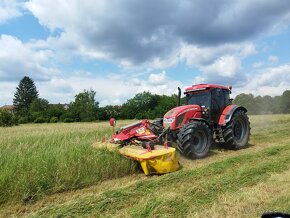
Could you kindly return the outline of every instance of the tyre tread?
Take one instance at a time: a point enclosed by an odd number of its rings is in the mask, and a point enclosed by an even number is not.
[[[192,159],[201,158],[205,157],[207,155],[212,142],[212,136],[211,131],[206,123],[201,121],[194,121],[186,124],[182,127],[180,131],[177,135],[178,136],[177,141],[177,145],[179,150],[186,156]],[[195,154],[192,150],[192,146],[191,142],[192,134],[197,128],[201,128],[206,130],[207,132],[208,140],[208,144],[206,148],[204,153],[199,155]]]
[[[235,112],[235,113],[232,117],[232,118],[226,126],[223,131],[224,143],[223,142],[222,146],[229,149],[237,150],[245,147],[247,144],[249,140],[250,134],[250,124],[249,119],[245,112],[243,110],[239,110]],[[245,144],[241,145],[240,145],[236,142],[234,138],[233,127],[233,121],[237,116],[241,116],[244,117],[246,124],[247,122],[248,128],[248,134],[246,134],[247,139]]]

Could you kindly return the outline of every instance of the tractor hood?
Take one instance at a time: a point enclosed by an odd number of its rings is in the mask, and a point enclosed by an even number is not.
[[[201,116],[201,107],[198,105],[186,105],[182,106],[176,107],[167,112],[164,116],[163,121],[164,127],[166,128],[170,127],[170,129],[176,129],[180,127],[184,124],[187,123],[188,120],[192,118],[200,118]]]

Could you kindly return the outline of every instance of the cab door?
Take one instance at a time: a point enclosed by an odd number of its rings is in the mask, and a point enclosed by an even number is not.
[[[211,118],[214,123],[218,123],[218,121],[222,113],[222,112],[226,105],[225,104],[225,99],[224,94],[222,89],[216,88],[212,90],[211,101]]]

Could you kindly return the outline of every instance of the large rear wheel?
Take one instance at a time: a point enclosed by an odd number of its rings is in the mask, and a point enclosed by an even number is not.
[[[183,126],[178,134],[177,145],[182,154],[192,159],[201,158],[205,157],[208,153],[212,142],[212,139],[211,132],[208,126],[205,122],[197,121],[193,121]]]
[[[225,141],[224,146],[225,148],[234,149],[239,149],[244,148],[247,144],[249,139],[250,133],[250,123],[247,115],[243,110],[239,110],[235,112],[235,113],[232,117],[232,119],[228,122],[226,126],[223,130],[223,134],[224,140]]]

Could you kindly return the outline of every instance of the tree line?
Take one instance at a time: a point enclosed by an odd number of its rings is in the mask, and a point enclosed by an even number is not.
[[[26,76],[19,83],[14,96],[13,103],[15,110],[15,114],[4,110],[0,110],[0,126],[9,126],[20,123],[42,123],[71,122],[88,122],[98,120],[108,120],[112,117],[119,119],[141,119],[145,118],[152,119],[163,116],[167,111],[176,106],[177,95],[174,94],[170,96],[153,94],[149,92],[145,92],[139,93],[121,105],[111,105],[100,107],[99,103],[96,99],[96,93],[93,89],[85,90],[77,94],[72,102],[67,105],[59,104],[50,104],[48,100],[39,97],[38,91],[33,80]],[[262,97],[243,93],[237,96],[234,100],[234,104],[242,105],[247,108],[249,114],[267,114],[290,113],[290,90],[286,90],[281,96],[272,97],[267,95]]]
[[[256,96],[256,97],[252,94],[244,94],[244,93],[237,95],[233,102],[234,104],[241,105],[247,108],[249,114],[257,115],[260,114],[283,114],[290,113],[290,90],[285,90],[281,96],[278,96],[272,97],[268,95],[264,96]]]
[[[139,93],[122,105],[111,105],[100,107],[99,103],[96,99],[96,92],[91,89],[82,91],[76,95],[73,101],[66,105],[60,104],[50,104],[48,100],[39,97],[39,94],[34,82],[31,78],[25,76],[19,83],[13,98],[13,104],[15,108],[15,113],[10,113],[4,110],[0,110],[0,126],[10,126],[19,123],[44,123],[67,122],[88,122],[98,120],[108,120],[112,117],[119,119],[141,119],[145,118],[152,119],[156,117],[162,117],[166,111],[175,106],[176,102],[176,95],[169,96],[152,94],[148,92]]]

